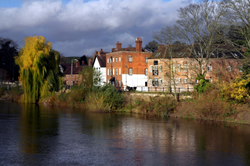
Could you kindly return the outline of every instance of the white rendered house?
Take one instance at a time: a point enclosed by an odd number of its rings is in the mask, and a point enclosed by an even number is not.
[[[106,53],[102,51],[102,48],[101,50],[97,52],[96,50],[95,52],[94,59],[93,64],[94,65],[92,65],[95,70],[100,72],[101,76],[100,74],[100,79],[101,79],[99,83],[100,86],[104,86],[102,85],[106,84]]]

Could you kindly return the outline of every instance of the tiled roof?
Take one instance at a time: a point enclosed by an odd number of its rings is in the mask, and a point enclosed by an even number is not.
[[[61,64],[62,68],[63,66],[64,72],[62,73],[67,74],[71,74],[71,64]],[[84,66],[78,66],[77,68],[75,64],[73,64],[73,69],[72,73],[75,74],[79,74],[80,70],[81,72]]]
[[[101,67],[106,67],[106,53],[102,52],[104,53],[102,53],[99,55],[95,55],[94,58],[93,65],[94,63],[97,58],[99,62]]]
[[[158,47],[158,51],[152,54],[153,55],[148,58],[151,59],[159,59],[170,58],[172,54],[172,58],[185,58],[190,57],[188,58],[192,58],[194,57],[193,53],[192,55],[189,48],[192,46],[184,45],[167,45],[159,48]],[[219,50],[217,51],[213,51],[216,52],[216,56],[215,53],[211,55],[211,58],[223,57],[224,58],[235,58],[232,54],[236,55],[238,58],[242,58],[242,57],[235,47],[230,46],[232,45],[221,44],[219,45],[214,45],[214,47],[210,49]],[[198,53],[200,48],[199,45],[200,44],[196,44],[194,48]],[[241,53],[243,53],[242,51]]]
[[[125,48],[122,48],[118,50],[116,48],[112,48],[112,52],[126,51],[136,51],[136,48],[134,47],[129,47]],[[149,52],[147,50],[143,49],[142,48],[142,52]]]

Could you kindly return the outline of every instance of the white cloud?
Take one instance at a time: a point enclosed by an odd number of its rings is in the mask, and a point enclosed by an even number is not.
[[[25,36],[42,35],[54,44],[55,48],[67,56],[75,55],[80,56],[84,54],[92,55],[94,51],[93,49],[97,47],[107,48],[111,45],[115,46],[116,40],[126,44],[134,44],[135,37],[142,37],[144,45],[150,40],[152,40],[151,36],[153,31],[160,29],[164,26],[173,23],[177,18],[176,14],[178,8],[188,5],[192,0],[187,1],[179,0],[173,0],[166,2],[162,0],[114,0],[106,0],[92,1],[74,0],[67,2],[59,0],[24,0],[23,5],[19,8],[0,8],[0,23],[0,36],[10,38],[21,43]],[[107,52],[111,50],[103,50]],[[125,47],[128,45],[122,45]]]

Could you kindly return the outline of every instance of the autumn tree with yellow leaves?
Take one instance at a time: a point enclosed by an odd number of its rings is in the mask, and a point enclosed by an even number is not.
[[[19,51],[19,56],[15,58],[15,62],[20,66],[20,75],[19,79],[22,83],[24,91],[24,96],[23,94],[22,102],[29,103],[37,103],[40,99],[49,95],[53,91],[59,90],[60,84],[61,84],[59,64],[60,62],[60,55],[58,51],[52,50],[52,43],[46,41],[46,39],[42,36],[36,36],[32,37],[25,37],[25,44],[23,48]]]

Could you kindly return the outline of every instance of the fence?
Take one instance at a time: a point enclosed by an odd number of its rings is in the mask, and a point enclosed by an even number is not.
[[[136,91],[145,92],[174,92],[174,88],[172,86],[171,90],[170,87],[138,87],[137,86]],[[194,88],[192,87],[183,88],[177,87],[176,90],[177,93],[186,92],[190,92],[194,91]]]

